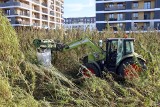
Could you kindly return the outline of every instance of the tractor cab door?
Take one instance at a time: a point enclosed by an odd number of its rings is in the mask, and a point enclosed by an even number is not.
[[[124,53],[124,49],[123,40],[122,39],[118,39],[118,44],[117,55],[116,64],[120,62],[123,57]]]
[[[134,46],[133,45],[134,39],[118,39],[118,46],[117,55],[116,64],[117,64],[121,61],[124,56],[134,53]]]
[[[106,52],[106,56],[107,54],[106,59],[106,66],[108,69],[113,68],[117,67],[116,66],[117,54],[118,44],[118,40],[116,39],[112,39],[114,40],[107,40],[107,44],[106,49],[107,47]]]

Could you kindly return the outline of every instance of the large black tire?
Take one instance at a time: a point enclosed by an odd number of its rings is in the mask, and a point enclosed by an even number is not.
[[[132,71],[136,71],[137,74],[139,74],[141,72],[146,71],[147,68],[145,62],[143,60],[139,59],[138,59],[137,63],[133,58],[129,58],[125,60],[124,60],[119,66],[117,70],[119,71],[117,71],[118,75],[119,75],[125,78],[125,77],[129,77],[130,78],[129,76],[133,76],[131,78],[137,77],[137,75],[135,74],[130,72]]]
[[[89,69],[89,71],[92,71],[90,73],[96,75],[94,76],[100,77],[101,76],[101,72],[95,64],[91,63],[87,63],[84,65],[88,70],[86,70],[84,67],[82,70],[82,74],[87,77],[90,77],[92,75],[89,75],[89,73],[87,73]]]

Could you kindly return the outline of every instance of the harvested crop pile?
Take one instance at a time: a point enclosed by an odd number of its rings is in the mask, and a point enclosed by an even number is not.
[[[30,28],[21,28],[16,31],[10,25],[8,21],[4,16],[0,15],[0,23],[1,21],[0,30],[0,106],[9,107],[7,106],[20,107],[60,107],[58,106],[67,107],[104,107],[111,106],[115,107],[134,106],[140,107],[155,106],[160,106],[160,61],[160,44],[159,40],[160,38],[159,33],[155,32],[148,33],[130,34],[129,36],[136,38],[136,51],[144,56],[147,61],[148,70],[146,72],[141,78],[130,81],[130,80],[122,81],[115,81],[112,75],[108,74],[102,79],[95,77],[83,80],[79,80],[75,82],[72,82],[74,76],[78,71],[78,64],[79,58],[86,53],[81,51],[81,47],[70,52],[60,53],[55,53],[54,60],[53,62],[54,66],[49,68],[45,68],[39,64],[36,58],[36,49],[33,47],[32,42],[35,38],[48,38],[57,39],[65,43],[81,38],[81,36],[89,36],[95,43],[99,39],[104,39],[108,37],[119,37],[123,36],[124,32],[119,32],[119,34],[115,36],[112,32],[106,31],[102,33],[98,33],[97,31],[88,31],[84,32],[79,30],[68,31],[68,35],[64,35],[64,30],[62,29],[46,31],[47,30],[37,30]],[[87,48],[86,51],[87,54]]]

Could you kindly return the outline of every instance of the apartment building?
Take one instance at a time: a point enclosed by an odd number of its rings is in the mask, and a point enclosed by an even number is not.
[[[115,31],[119,29],[126,31],[134,31],[141,30],[145,31],[150,30],[160,30],[160,0],[96,0],[96,28],[100,31],[104,30],[102,29],[107,29],[107,26],[109,26],[115,30]]]
[[[64,20],[63,19],[63,13],[64,9],[63,4],[64,4],[64,0],[0,0],[0,8],[9,20],[13,27],[14,26],[32,26],[36,28],[41,28],[50,29],[61,28],[62,25]]]
[[[92,30],[96,29],[96,25],[95,21],[96,23],[96,18],[94,17],[76,17],[74,18],[64,18],[64,28],[67,29],[80,29],[85,31],[87,28],[91,30]]]

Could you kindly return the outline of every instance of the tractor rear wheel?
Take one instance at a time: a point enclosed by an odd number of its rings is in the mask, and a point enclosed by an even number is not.
[[[124,60],[120,65],[118,69],[118,75],[119,75],[125,78],[133,79],[134,78],[138,78],[139,77],[139,73],[141,73],[147,69],[145,62],[143,60],[139,59],[137,62],[135,61],[131,58]]]
[[[87,63],[85,65],[86,68],[84,68],[82,69],[82,73],[85,77],[91,77],[93,75],[97,76],[97,77],[100,77],[100,71],[96,65],[94,65],[93,63]],[[86,68],[88,68],[86,69]],[[88,69],[88,70],[87,70]],[[90,72],[89,72],[90,71]]]

